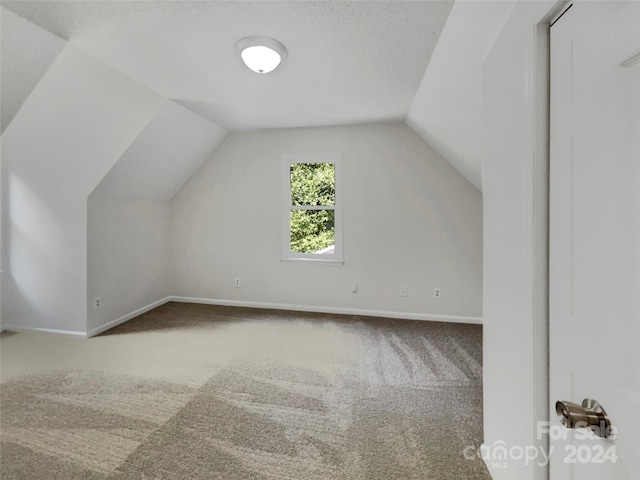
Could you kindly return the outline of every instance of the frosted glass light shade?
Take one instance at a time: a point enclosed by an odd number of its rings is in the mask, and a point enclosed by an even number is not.
[[[257,73],[268,73],[276,69],[281,62],[286,56],[286,50],[283,45],[275,40],[264,37],[248,37],[241,40],[236,44],[236,48],[239,52],[244,63],[253,71]]]
[[[246,48],[242,51],[241,56],[245,64],[252,70],[257,73],[268,73],[274,70],[281,63],[281,57],[277,52],[265,46],[254,46]]]

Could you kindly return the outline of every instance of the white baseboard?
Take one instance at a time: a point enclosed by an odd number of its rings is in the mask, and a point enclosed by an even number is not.
[[[87,332],[86,337],[89,338],[99,334],[107,330],[123,323],[133,318],[149,311],[171,301],[172,297],[170,295],[159,300],[136,310],[91,330]]]
[[[34,327],[30,327],[11,325],[3,325],[2,328],[3,331],[11,331],[16,332],[27,331],[31,331],[47,333],[60,334],[67,335],[80,336],[84,337],[86,332],[78,331],[62,330]]]
[[[482,324],[482,318],[478,317],[415,313],[378,310],[358,309],[342,307],[329,307],[261,302],[202,298],[175,296],[170,296],[170,301],[185,303],[192,303],[257,308],[299,311],[338,314],[392,318],[428,321],[435,321],[453,323]]]
[[[92,337],[171,301],[177,302],[256,308],[324,313],[391,318],[426,321],[435,321],[453,323],[482,324],[482,317],[458,316],[420,313],[400,312],[380,310],[358,309],[342,307],[332,307],[245,301],[174,296],[168,296],[86,332],[8,325],[2,325],[2,330],[15,331],[32,331],[79,336]]]

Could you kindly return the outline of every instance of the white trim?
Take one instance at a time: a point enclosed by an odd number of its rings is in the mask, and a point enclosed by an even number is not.
[[[283,264],[311,264],[325,266],[340,266],[344,265],[344,261],[338,261],[327,255],[326,258],[295,258],[283,259],[279,261]]]
[[[15,332],[32,331],[44,333],[60,334],[65,335],[80,336],[85,337],[85,332],[79,331],[74,331],[53,329],[34,327],[23,326],[9,325],[2,325],[2,331],[11,331]]]
[[[560,1],[551,11],[552,12],[559,10],[555,14],[551,13],[548,16],[548,28],[551,28],[573,5],[573,0],[568,0],[564,1]],[[543,20],[540,25],[547,22]]]
[[[335,211],[336,209],[336,205],[318,205],[320,206],[314,205],[293,205],[289,206],[289,211],[298,210],[310,210],[315,211],[330,210]]]
[[[169,301],[184,303],[190,303],[241,307],[273,309],[334,314],[355,315],[413,320],[430,321],[435,321],[451,323],[482,324],[482,317],[460,316],[421,313],[401,312],[378,310],[358,309],[354,308],[288,304],[218,299],[171,296]]]
[[[476,324],[482,324],[482,318],[478,317],[404,312],[336,307],[258,302],[176,296],[167,296],[162,299],[122,316],[101,326],[97,327],[86,333],[81,331],[73,331],[9,325],[2,325],[3,331],[30,331],[86,337],[90,338],[169,302],[189,303],[271,309],[335,314],[354,315],[424,321],[435,321],[451,323]]]
[[[114,320],[93,329],[86,334],[87,338],[90,338],[127,321],[171,301],[172,297],[170,296],[163,297],[164,298],[140,308],[134,311],[124,315]]]
[[[569,6],[565,8],[557,4],[535,25],[534,52],[534,70],[533,83],[534,89],[533,104],[533,155],[529,158],[529,169],[528,189],[531,201],[528,206],[527,219],[527,237],[530,253],[528,269],[531,281],[528,287],[531,293],[531,311],[532,315],[531,334],[533,345],[533,419],[535,446],[540,450],[549,451],[549,436],[540,437],[537,429],[540,422],[549,421],[549,270],[549,219],[550,111],[550,33],[551,27],[548,19],[556,9],[563,8],[563,14],[573,5],[571,1]],[[533,474],[535,478],[549,478],[549,466],[536,463]]]

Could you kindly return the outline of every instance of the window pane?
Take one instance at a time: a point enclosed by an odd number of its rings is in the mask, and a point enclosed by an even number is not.
[[[293,253],[307,253],[328,254],[330,255],[334,253],[333,247],[335,242],[335,212],[332,210],[292,210],[290,220],[290,230],[291,234],[290,243],[290,251]]]
[[[335,165],[332,163],[292,163],[290,169],[291,195],[291,206],[328,206],[335,205]]]

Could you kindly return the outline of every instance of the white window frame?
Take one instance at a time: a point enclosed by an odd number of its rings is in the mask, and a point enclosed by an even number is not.
[[[282,193],[281,200],[281,262],[326,265],[340,265],[344,264],[343,249],[343,229],[342,216],[343,212],[342,181],[342,153],[281,154],[281,189]],[[309,253],[295,253],[290,251],[290,212],[295,209],[304,210],[334,210],[334,241],[335,249],[332,255]],[[290,173],[291,165],[298,163],[333,163],[335,167],[335,206],[291,206],[291,190]]]

